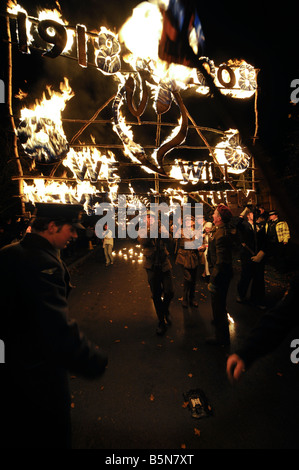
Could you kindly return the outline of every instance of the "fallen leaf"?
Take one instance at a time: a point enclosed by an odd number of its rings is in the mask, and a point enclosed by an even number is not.
[[[200,437],[201,435],[201,431],[199,429],[195,428],[194,427],[194,432],[195,436]]]
[[[182,408],[186,409],[189,405],[189,402],[184,402],[182,406]]]
[[[188,374],[188,377],[191,378],[193,377],[193,374],[189,373],[191,374]]]
[[[186,444],[182,444],[181,447],[181,449],[186,449]]]
[[[155,398],[151,393],[150,400],[152,403],[155,399]]]

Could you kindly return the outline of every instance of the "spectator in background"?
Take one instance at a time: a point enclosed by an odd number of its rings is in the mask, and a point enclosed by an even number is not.
[[[205,250],[202,255],[202,261],[204,265],[204,271],[202,275],[203,279],[207,282],[211,281],[210,280],[210,273],[208,259],[208,253],[209,241],[212,235],[213,224],[210,222],[206,222],[204,226],[203,241],[203,247],[205,247]]]
[[[105,224],[104,229],[105,231],[103,235],[103,245],[106,262],[106,267],[113,265],[113,253],[114,241],[112,231],[109,229],[107,224]]]
[[[265,227],[266,237],[266,246],[268,263],[274,267],[279,273],[286,271],[288,268],[288,254],[289,242],[291,237],[289,227],[287,222],[281,220],[279,216],[277,211],[271,211],[269,214],[269,219]]]
[[[242,213],[237,224],[237,228],[240,234],[241,242],[241,276],[237,288],[238,290],[237,303],[245,303],[247,294],[251,283],[250,301],[261,309],[265,309],[265,280],[264,276],[265,270],[265,264],[266,244],[264,227],[257,224],[260,213],[255,209],[247,207]]]

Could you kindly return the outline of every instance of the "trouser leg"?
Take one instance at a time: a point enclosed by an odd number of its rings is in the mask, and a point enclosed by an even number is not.
[[[241,277],[238,283],[238,284],[237,288],[240,299],[245,299],[247,294],[250,283],[253,277],[253,263],[250,261],[246,262],[242,262],[242,268]]]
[[[160,322],[164,322],[164,310],[162,298],[162,292],[163,294],[162,285],[162,280],[161,273],[158,271],[147,270],[148,280],[150,287],[155,308],[156,313],[158,318]]]
[[[217,292],[211,294],[212,307],[214,324],[215,328],[216,338],[218,342],[225,344],[229,344],[230,342],[229,324],[227,316],[227,308],[226,303],[228,291],[230,283],[230,279],[222,281],[221,285],[217,287]]]
[[[169,308],[172,300],[174,296],[174,292],[173,281],[171,271],[166,271],[168,272],[162,273],[162,274],[163,298],[163,309],[164,317],[168,317],[169,315]]]
[[[105,245],[104,247],[104,251],[106,263],[106,265],[109,265],[110,264],[110,260],[108,252],[109,245]]]
[[[112,264],[113,264],[113,254],[112,256],[113,249],[112,245],[108,245],[107,248],[109,263]]]

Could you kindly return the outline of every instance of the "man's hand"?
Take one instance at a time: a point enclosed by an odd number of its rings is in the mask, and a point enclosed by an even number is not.
[[[262,251],[260,251],[257,255],[251,258],[251,260],[255,263],[259,263],[264,259],[265,255],[266,254]]]
[[[244,373],[246,372],[245,363],[238,355],[234,354],[228,358],[227,365],[227,374],[228,378],[232,384],[239,381]]]

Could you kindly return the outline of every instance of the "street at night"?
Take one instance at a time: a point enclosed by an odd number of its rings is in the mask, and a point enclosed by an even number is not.
[[[206,283],[199,279],[197,285],[199,309],[183,309],[181,304],[182,290],[182,274],[174,264],[175,296],[171,311],[173,323],[163,338],[157,337],[155,330],[157,321],[143,265],[138,262],[140,250],[130,242],[118,242],[114,265],[106,269],[103,259],[102,248],[98,248],[83,262],[76,265],[72,271],[72,280],[75,287],[70,298],[71,314],[89,338],[109,353],[109,364],[104,376],[99,380],[90,382],[73,375],[71,380],[72,400],[73,448],[108,449],[179,449],[183,448],[190,449],[276,449],[297,448],[298,396],[298,365],[291,364],[291,342],[297,335],[295,330],[277,351],[256,363],[237,385],[231,386],[226,375],[226,363],[229,349],[205,345],[205,338],[213,333],[210,298]],[[231,327],[232,340],[231,351],[242,341],[263,314],[259,309],[236,304],[236,284],[241,272],[236,261],[234,280],[229,294],[228,309],[235,322]],[[213,416],[200,420],[194,419],[186,406],[183,394],[198,387],[204,391],[213,409]],[[270,307],[284,295],[284,286],[269,273],[267,281],[267,299]],[[132,262],[129,252],[132,248],[134,253]],[[120,250],[128,259],[118,255]]]

